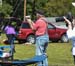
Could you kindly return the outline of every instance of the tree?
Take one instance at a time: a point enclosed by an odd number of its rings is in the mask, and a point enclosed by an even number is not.
[[[10,16],[10,15],[12,11],[12,6],[7,3],[4,1],[3,0],[3,5],[4,6],[0,7],[0,13],[4,13],[5,16]]]
[[[59,0],[61,1],[57,0],[27,0],[27,11],[26,11],[28,16],[29,15],[30,15],[34,17],[35,15],[35,10],[39,9],[43,9],[45,11],[45,15],[48,16],[60,16],[64,15],[68,12],[70,11],[71,12],[74,14],[75,14],[75,9],[72,5],[71,2],[72,4],[72,0]],[[25,0],[4,0],[2,1],[6,3],[2,5],[7,5],[3,8],[5,8],[6,14],[5,12],[6,16],[8,14],[9,15],[12,11],[13,13],[15,12],[15,15],[17,17],[23,18],[23,14],[24,10],[23,11],[24,7],[23,4],[24,6],[24,2],[23,1]],[[17,7],[19,3],[20,3],[19,7],[18,8]],[[6,9],[5,7],[9,7],[9,10],[8,8]],[[16,9],[16,8],[18,9],[16,10]],[[16,12],[14,11],[17,10],[16,11]],[[17,3],[17,4],[16,5],[16,3]],[[3,9],[2,8],[2,10],[3,10]],[[8,12],[9,11],[9,14]]]
[[[72,8],[70,7],[72,7],[71,2],[73,1],[69,0],[59,0],[61,1],[57,0],[49,0],[47,4],[46,2],[46,6],[44,7],[44,11],[45,9],[47,13],[45,14],[48,16],[61,16],[65,14],[70,11],[71,11]],[[66,6],[66,7],[65,8],[65,6]]]

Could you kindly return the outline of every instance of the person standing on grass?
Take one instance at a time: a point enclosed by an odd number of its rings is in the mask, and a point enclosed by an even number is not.
[[[39,10],[37,11],[36,12],[37,21],[36,19],[35,23],[31,21],[31,19],[26,17],[26,19],[32,29],[35,33],[36,39],[35,41],[36,45],[35,43],[36,47],[36,55],[41,55],[45,54],[46,56],[46,51],[48,44],[49,40],[48,31],[47,25],[47,21],[44,15],[44,12],[42,10]],[[48,62],[47,58],[42,62],[44,63],[39,62],[41,63],[38,63],[38,66],[48,66]]]
[[[8,39],[8,42],[11,46],[14,52],[15,52],[15,47],[14,43],[16,32],[14,26],[13,27],[12,23],[11,23],[7,25],[4,30]]]
[[[72,53],[74,60],[74,65],[75,63],[75,19],[74,17],[72,22],[70,21],[65,17],[64,16],[65,21],[68,25],[68,27],[67,34],[68,38],[72,40]]]

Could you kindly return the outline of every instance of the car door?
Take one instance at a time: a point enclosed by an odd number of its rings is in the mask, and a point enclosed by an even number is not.
[[[22,23],[19,31],[19,35],[20,39],[26,39],[29,34],[33,33],[33,32],[28,23]]]
[[[51,39],[55,39],[56,37],[56,27],[53,25],[49,23],[48,26],[48,30],[49,38]]]

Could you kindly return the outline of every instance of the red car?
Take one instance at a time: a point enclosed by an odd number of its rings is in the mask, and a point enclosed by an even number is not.
[[[66,35],[67,28],[63,28],[57,27],[58,26],[51,24],[53,23],[48,23],[48,32],[50,41],[54,42],[58,42],[60,40],[62,42],[68,42],[68,39]],[[21,25],[19,32],[18,37],[19,42],[24,41],[26,40],[27,42],[34,43],[35,39],[35,37],[34,33],[27,22],[23,22]]]

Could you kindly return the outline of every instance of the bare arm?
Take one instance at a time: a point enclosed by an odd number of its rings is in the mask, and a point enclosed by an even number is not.
[[[68,29],[72,29],[72,25],[70,21],[65,17],[62,17],[66,20],[65,21],[68,25]]]
[[[29,24],[32,30],[35,30],[33,26],[34,23],[33,22],[31,19],[27,19],[27,21]]]

